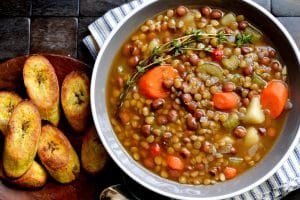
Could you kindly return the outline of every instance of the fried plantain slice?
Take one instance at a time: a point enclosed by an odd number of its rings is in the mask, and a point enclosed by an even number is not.
[[[23,72],[23,76],[24,82],[28,95],[32,101],[38,108],[40,112],[42,119],[46,120],[56,126],[58,125],[60,117],[59,102],[59,85],[55,70],[51,64],[48,59],[40,55],[29,56],[24,65]]]
[[[88,174],[92,175],[96,175],[102,170],[105,165],[107,161],[108,156],[106,151],[104,147],[101,142],[96,130],[95,127],[90,127],[84,136],[83,139],[81,151],[81,159],[82,167]]]
[[[81,132],[85,130],[87,125],[89,114],[90,116],[90,82],[86,74],[82,72],[77,71],[73,71],[66,76],[62,84],[61,99],[63,110],[67,119],[69,123],[76,132]]]
[[[5,91],[0,91],[0,128],[1,132],[5,135],[6,133],[8,122],[13,110],[15,107],[22,99],[19,95],[13,92]]]
[[[41,133],[41,120],[39,112],[35,105],[31,101],[25,100],[22,101],[15,107],[9,120],[6,134],[4,143],[3,160],[3,167],[5,172],[8,177],[13,178],[17,178],[21,176],[28,170],[32,163],[36,154],[39,140]]]
[[[32,164],[26,173],[20,177],[16,179],[10,179],[4,174],[2,163],[0,166],[0,178],[12,184],[22,188],[31,189],[39,188],[45,185],[48,175],[44,168],[37,162],[35,161],[34,160]]]
[[[66,136],[59,129],[52,125],[48,124],[42,127],[41,137],[38,149],[38,156],[44,166],[51,176],[57,181],[61,183],[68,183],[74,180],[78,177],[80,170],[80,165],[78,157],[75,151]]]

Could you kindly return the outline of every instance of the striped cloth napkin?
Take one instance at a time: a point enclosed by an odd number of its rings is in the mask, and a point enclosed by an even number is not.
[[[255,200],[260,199],[268,200],[269,199],[279,199],[285,196],[290,192],[300,188],[300,141],[294,150],[291,154],[288,159],[278,171],[266,181],[260,185],[249,191],[230,199],[234,200],[255,199]],[[114,27],[116,27],[117,23],[123,19],[130,12],[141,4],[148,0],[135,0],[121,6],[113,9],[109,11],[101,17],[87,27],[92,34],[87,36],[82,40],[87,47],[94,58],[96,57],[100,48]]]

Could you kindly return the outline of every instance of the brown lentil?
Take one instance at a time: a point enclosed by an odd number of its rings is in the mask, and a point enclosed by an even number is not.
[[[190,63],[195,66],[197,66],[200,60],[197,54],[191,54],[189,58]]]
[[[247,76],[247,75],[251,75],[253,71],[253,68],[251,66],[247,66],[243,68],[243,74]]]
[[[235,90],[235,84],[231,82],[225,82],[222,87],[222,90],[225,92],[231,92]]]
[[[246,127],[240,126],[239,126],[235,128],[233,132],[234,135],[239,138],[242,138],[246,136],[247,132],[245,128]]]
[[[241,52],[243,55],[247,54],[251,52],[251,49],[248,47],[241,47]]]
[[[269,52],[269,57],[274,58],[276,55],[276,51],[274,49],[270,49]]]
[[[160,109],[165,104],[165,100],[161,98],[157,98],[159,99],[155,99],[151,104],[151,107],[155,110]]]
[[[240,30],[244,30],[248,25],[247,21],[239,21],[238,23],[238,27]]]
[[[208,17],[210,15],[211,9],[207,6],[206,6],[202,8],[201,11],[203,16]]]
[[[135,68],[137,65],[139,61],[139,57],[137,56],[131,56],[128,61],[128,64],[131,68]]]
[[[219,10],[216,9],[212,10],[212,11],[210,15],[212,19],[220,19],[222,16],[222,12]]]
[[[280,70],[280,64],[279,66],[278,62],[272,62],[271,66],[272,70],[276,72]]]
[[[182,95],[181,98],[184,104],[187,104],[191,102],[192,100],[192,96],[190,94],[186,93]]]
[[[250,103],[249,98],[242,98],[242,102],[243,106],[247,107],[249,104]]]
[[[197,121],[196,120],[193,116],[189,115],[188,116],[186,120],[187,127],[191,130],[196,130],[198,125],[197,126]]]
[[[141,130],[142,134],[146,137],[150,135],[151,131],[151,125],[150,124],[146,124],[142,126]]]
[[[181,17],[185,16],[187,12],[186,7],[182,6],[180,6],[176,8],[176,14],[180,17]]]
[[[265,65],[269,65],[271,60],[270,59],[269,57],[263,57],[260,61],[261,64]]]

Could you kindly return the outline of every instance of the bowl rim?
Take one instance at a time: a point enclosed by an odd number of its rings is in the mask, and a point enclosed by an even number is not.
[[[112,151],[108,143],[103,136],[100,125],[97,121],[98,119],[96,109],[95,95],[96,83],[96,77],[98,73],[99,67],[100,62],[105,50],[111,41],[114,36],[127,20],[129,19],[138,12],[148,6],[160,0],[148,0],[143,3],[136,8],[129,14],[118,23],[117,25],[111,32],[105,41],[97,56],[94,66],[91,82],[91,109],[94,122],[99,136],[106,149],[116,164],[131,178],[143,186],[159,194],[169,197],[174,198],[178,198],[190,200],[202,199],[206,200],[211,199],[224,199],[236,196],[246,192],[261,184],[273,175],[283,164],[288,158],[296,146],[300,138],[300,134],[299,123],[296,132],[297,132],[294,138],[292,143],[288,149],[277,164],[266,174],[258,180],[239,190],[234,192],[230,192],[224,195],[217,196],[213,197],[190,197],[178,196],[174,194],[168,193],[165,192],[156,187],[151,186],[139,178],[133,173],[126,168],[118,158]],[[258,11],[262,13],[272,21],[283,33],[287,40],[291,46],[296,56],[299,64],[300,62],[300,53],[298,48],[294,40],[290,34],[286,29],[279,21],[279,20],[268,11],[264,8],[255,2],[251,0],[241,0],[239,1],[244,2],[250,6],[255,7]]]

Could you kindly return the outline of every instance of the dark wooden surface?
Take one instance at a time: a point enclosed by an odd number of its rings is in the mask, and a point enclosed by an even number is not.
[[[0,62],[18,56],[25,55],[31,53],[56,53],[64,55],[69,55],[86,63],[90,66],[93,66],[94,61],[82,42],[83,37],[89,34],[87,26],[97,18],[104,14],[108,10],[129,1],[130,0],[0,0]],[[296,41],[299,48],[300,46],[300,0],[253,0],[272,12],[284,24]],[[96,199],[101,190],[106,186],[123,182],[122,174],[117,166],[111,160],[103,175],[94,179],[83,180],[86,185],[82,186],[81,190],[73,188],[72,193],[64,199],[82,199],[80,192],[90,189],[94,191],[94,197],[88,196],[84,199]],[[298,190],[283,198],[285,200],[300,199],[300,191]],[[16,199],[12,190],[8,188],[4,185],[0,184],[0,197],[4,188],[10,191],[6,199]],[[55,193],[60,190],[60,186],[52,190],[53,194],[48,198],[55,199]],[[94,187],[89,187],[88,182],[97,183]]]

